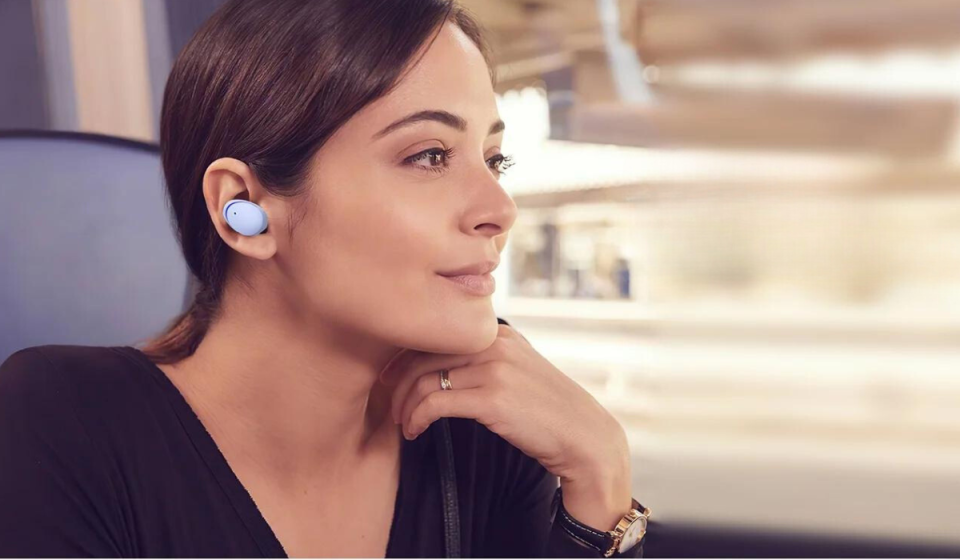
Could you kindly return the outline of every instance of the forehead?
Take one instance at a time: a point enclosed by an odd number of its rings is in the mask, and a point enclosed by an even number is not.
[[[416,65],[410,69],[401,82],[386,96],[372,103],[354,117],[356,127],[371,135],[399,117],[425,109],[444,110],[463,116],[468,122],[468,132],[481,132],[486,135],[486,129],[498,114],[495,95],[486,62],[476,45],[454,23],[446,23],[428,49]]]

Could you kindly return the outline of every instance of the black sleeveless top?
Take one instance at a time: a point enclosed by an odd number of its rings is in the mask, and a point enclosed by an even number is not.
[[[282,545],[190,406],[166,375],[139,350],[130,346],[105,347],[68,345],[44,345],[18,350],[0,366],[0,556],[54,557],[286,557]],[[460,554],[465,557],[601,557],[553,522],[556,510],[552,501],[560,481],[534,460],[474,419],[447,418],[452,438],[460,530]],[[400,478],[386,557],[444,557],[444,518],[437,452],[440,422],[435,422],[415,440],[402,442]],[[642,557],[643,541],[621,556]]]

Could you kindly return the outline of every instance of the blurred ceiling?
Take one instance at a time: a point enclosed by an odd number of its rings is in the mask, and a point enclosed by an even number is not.
[[[647,0],[633,0],[633,22],[629,37],[647,64],[673,64],[710,59],[788,59],[838,51],[855,51],[886,50],[895,46],[935,47],[960,43],[960,5],[954,0]]]
[[[488,31],[500,80],[498,92],[535,85],[546,88],[551,108],[551,137],[555,139],[640,146],[690,146],[872,153],[906,157],[941,156],[950,146],[958,118],[958,99],[945,96],[905,97],[866,95],[861,92],[820,92],[756,89],[745,91],[724,85],[706,86],[666,80],[669,69],[697,64],[751,62],[781,66],[820,56],[841,53],[867,55],[908,47],[931,50],[960,47],[960,3],[955,0],[461,0],[482,22]],[[643,102],[627,98],[622,85],[634,70],[646,71],[644,80],[629,82],[634,90],[644,90]],[[628,48],[631,60],[617,59],[608,47],[618,45]],[[608,16],[607,36],[604,32],[603,7],[616,7]]]

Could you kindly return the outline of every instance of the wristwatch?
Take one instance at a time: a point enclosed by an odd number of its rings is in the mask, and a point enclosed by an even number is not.
[[[582,524],[571,516],[563,506],[562,495],[562,487],[558,487],[554,499],[554,505],[557,512],[556,521],[560,523],[562,527],[579,539],[596,548],[606,557],[610,557],[617,553],[623,553],[630,549],[641,541],[646,533],[648,519],[652,511],[642,505],[633,497],[631,508],[621,519],[613,530],[603,532]]]

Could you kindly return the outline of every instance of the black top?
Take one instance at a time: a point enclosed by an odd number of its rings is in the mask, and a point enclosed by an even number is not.
[[[105,347],[68,345],[44,345],[18,350],[0,366],[0,556],[247,557],[286,557],[281,544],[195,413],[169,378],[139,350],[130,346]],[[537,462],[474,419],[447,418],[453,439],[461,531],[461,554],[465,557],[602,557],[553,522],[555,510],[551,502],[560,481]],[[386,557],[444,557],[443,516],[436,446],[439,422],[434,423],[415,440],[402,442],[400,479]],[[642,557],[643,541],[622,556]]]

